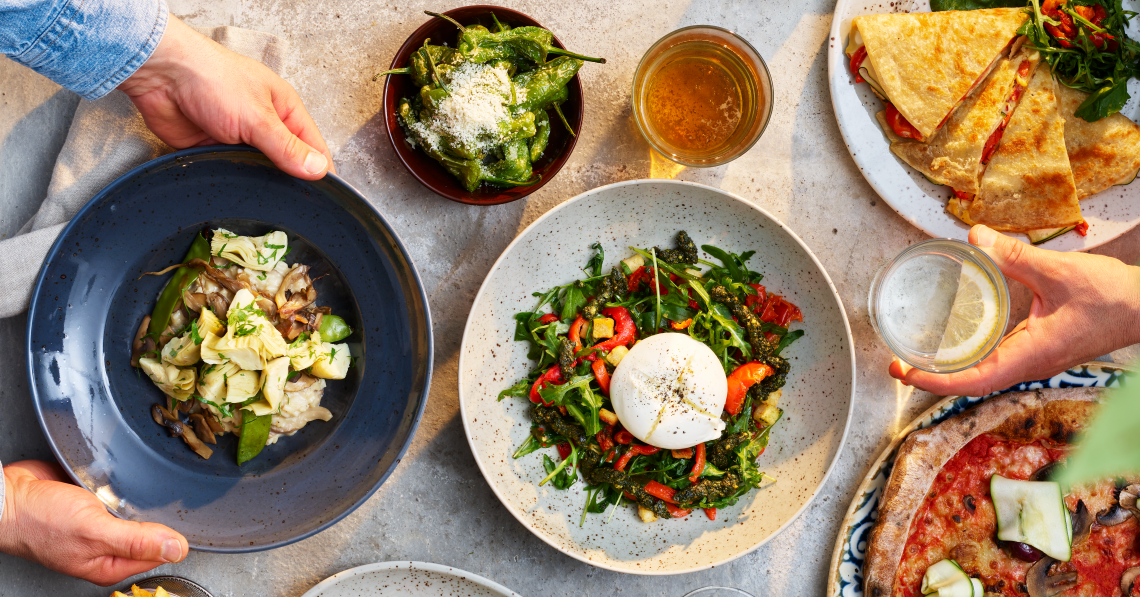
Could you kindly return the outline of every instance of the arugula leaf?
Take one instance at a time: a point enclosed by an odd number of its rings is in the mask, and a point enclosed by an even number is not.
[[[741,269],[742,264],[736,256],[712,245],[702,245],[701,249],[721,261],[723,265],[733,280],[743,282],[744,280]]]
[[[973,10],[1006,7],[1024,7],[1026,4],[1025,0],[931,0],[930,4],[932,12],[952,10]]]
[[[585,296],[581,288],[578,284],[571,284],[566,287],[566,291],[562,298],[562,305],[560,313],[560,319],[565,320],[572,320],[577,314],[587,303]]]
[[[711,308],[708,313],[728,334],[732,346],[739,349],[744,355],[744,361],[751,360],[752,352],[751,346],[746,339],[745,332],[739,324],[732,320],[732,316],[728,307],[720,303],[711,303]]]
[[[498,401],[502,400],[506,397],[528,397],[530,388],[533,384],[533,380],[528,378],[521,380],[512,386],[502,391],[498,396]]]
[[[1118,112],[1124,107],[1130,97],[1127,90],[1128,78],[1125,78],[1117,83],[1113,84],[1111,79],[1108,80],[1109,84],[1088,96],[1080,105],[1073,114],[1089,122],[1094,122]]]
[[[596,242],[590,246],[596,251],[583,269],[587,274],[588,276],[597,277],[602,275],[604,260],[605,256],[603,248],[601,244]]]
[[[775,351],[776,356],[780,355],[781,351],[791,344],[797,339],[801,337],[805,334],[804,330],[795,330],[789,332],[782,337]]]
[[[661,310],[662,316],[666,319],[677,322],[683,322],[693,317],[694,312],[688,308],[673,304],[663,303],[661,306]]]
[[[529,435],[523,443],[512,455],[513,460],[534,452],[542,448],[541,444],[533,435]]]

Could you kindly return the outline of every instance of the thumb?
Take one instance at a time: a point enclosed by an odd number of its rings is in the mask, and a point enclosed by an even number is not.
[[[1047,278],[1046,263],[1052,252],[1041,249],[999,233],[983,225],[974,225],[969,232],[969,242],[974,245],[992,259],[1003,274],[1025,285],[1035,292]]]
[[[184,559],[188,552],[188,542],[181,534],[161,524],[129,521],[119,519],[108,513],[100,522],[100,532],[102,541],[106,548],[106,554],[132,561],[165,563],[178,562]]]
[[[275,114],[271,113],[260,126],[253,127],[249,142],[268,156],[270,160],[282,170],[291,175],[302,179],[315,180],[322,178],[328,170],[329,163],[325,155],[314,149],[291,132]]]

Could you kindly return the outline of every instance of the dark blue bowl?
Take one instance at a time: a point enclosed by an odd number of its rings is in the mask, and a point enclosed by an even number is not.
[[[374,493],[401,460],[422,415],[430,386],[433,344],[428,301],[409,255],[388,223],[359,193],[333,174],[313,183],[281,173],[260,151],[232,146],[186,149],[137,167],[101,191],[71,220],[48,255],[33,295],[28,318],[28,371],[37,415],[54,453],[76,482],[97,494],[113,513],[126,519],[163,523],[183,533],[193,549],[223,552],[255,551],[281,546],[314,534],[344,517]],[[222,437],[209,461],[197,457],[182,441],[168,436],[149,416],[150,406],[165,401],[161,391],[129,365],[133,332],[152,307],[168,276],[139,276],[181,260],[198,230],[219,225],[240,233],[261,234],[272,228],[286,231],[294,249],[288,259],[313,265],[319,297],[356,330],[347,340],[357,359],[346,380],[330,382],[321,403],[335,414],[331,422],[313,422],[292,437],[285,437],[239,468],[234,435]]]

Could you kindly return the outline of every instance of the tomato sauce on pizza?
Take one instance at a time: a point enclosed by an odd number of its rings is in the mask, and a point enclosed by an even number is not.
[[[968,575],[981,581],[988,595],[1021,596],[1029,594],[1024,580],[1033,563],[1014,556],[1009,548],[997,540],[995,511],[990,495],[990,479],[995,474],[1011,479],[1031,480],[1037,472],[1049,465],[1064,459],[1069,446],[1046,439],[1024,442],[1015,441],[987,432],[974,438],[942,467],[914,516],[897,571],[894,594],[903,597],[921,597],[921,580],[928,567],[943,559],[954,559]],[[1121,596],[1120,579],[1126,569],[1140,565],[1137,543],[1140,527],[1134,517],[1110,527],[1093,522],[1088,538],[1074,541],[1071,561],[1053,565],[1053,574],[1076,571],[1078,585],[1059,594],[1087,597]],[[1081,500],[1092,514],[1105,511],[1116,502],[1115,485],[1110,479],[1096,484],[1072,488],[1064,500],[1071,513]]]

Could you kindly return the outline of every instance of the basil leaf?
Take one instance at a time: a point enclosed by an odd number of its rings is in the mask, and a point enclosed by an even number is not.
[[[1122,380],[1123,386],[1110,391],[1102,402],[1102,406],[1092,418],[1091,424],[1077,438],[1078,449],[1068,458],[1068,465],[1052,477],[1065,488],[1089,481],[1140,472],[1140,444],[1135,440],[1140,429],[1140,385],[1132,374]]]

